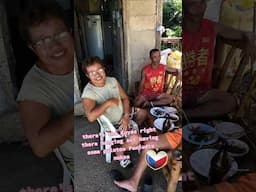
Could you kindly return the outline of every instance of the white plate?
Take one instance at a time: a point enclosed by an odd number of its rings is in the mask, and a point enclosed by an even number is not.
[[[179,120],[179,116],[173,113],[168,114],[169,117],[172,122],[177,122]]]
[[[189,160],[190,162],[190,164],[193,170],[199,174],[205,177],[208,177],[209,175],[210,166],[211,160],[218,150],[214,149],[202,149],[195,152],[191,155]],[[227,174],[227,177],[231,177],[236,173],[238,169],[238,165],[236,161],[231,157],[232,158],[231,162],[232,161],[231,167]]]
[[[170,114],[177,113],[177,109],[175,107],[171,107],[165,106],[163,108],[167,114]]]
[[[159,118],[155,120],[154,123],[155,128],[161,131],[162,131],[162,127],[165,120],[165,118]],[[174,124],[172,123],[168,131],[170,131],[174,128]]]
[[[243,136],[244,136],[245,132],[243,128],[238,124],[230,122],[224,122],[217,124],[215,127],[218,135],[223,138],[228,139],[237,139]]]
[[[158,118],[163,117],[167,114],[166,113],[164,109],[165,108],[159,107],[154,107],[150,109],[150,113],[154,116]]]
[[[243,151],[239,152],[230,152],[229,151],[230,156],[237,157],[243,156],[249,152],[249,146],[244,142],[240,140],[236,139],[229,139],[227,140],[228,146],[228,152],[229,150],[229,148],[232,146],[237,147],[243,149]]]
[[[214,128],[206,124],[198,123],[192,123],[185,125],[182,130],[182,135],[184,139],[190,143],[197,145],[209,145],[214,143],[218,140],[218,136]],[[201,131],[202,130],[208,132],[213,132],[212,138],[208,140],[205,140],[197,141],[193,139],[197,136],[192,135],[193,132],[190,129],[194,127],[199,127]]]

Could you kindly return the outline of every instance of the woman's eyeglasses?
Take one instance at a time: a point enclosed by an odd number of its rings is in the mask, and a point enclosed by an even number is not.
[[[88,76],[93,77],[97,75],[97,74],[101,74],[105,72],[104,68],[101,68],[95,71],[92,71],[88,73]]]
[[[53,43],[51,42],[57,41],[59,42],[64,40],[68,38],[70,34],[68,31],[65,31],[61,32],[52,36],[41,39],[32,43],[33,46],[36,47],[47,47]]]

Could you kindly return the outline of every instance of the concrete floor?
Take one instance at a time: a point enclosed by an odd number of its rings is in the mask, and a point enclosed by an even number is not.
[[[91,156],[87,155],[87,151],[94,148],[82,148],[81,143],[86,141],[82,137],[83,134],[91,134],[99,132],[99,128],[97,123],[89,123],[85,117],[78,117],[75,121],[75,192],[117,192],[118,188],[114,185],[109,175],[110,169],[119,169],[127,179],[132,174],[133,168],[129,169],[122,169],[117,161],[112,161],[110,164],[105,162],[105,156],[101,155]],[[163,175],[161,170],[159,171],[153,171],[149,169],[147,171],[148,174],[152,174],[153,178],[154,192],[166,192],[166,182]],[[138,157],[138,153],[134,152],[131,157],[135,165]],[[182,191],[180,185],[176,191]]]
[[[22,192],[22,188],[27,190],[29,186],[31,189],[51,187],[58,186],[62,181],[62,169],[61,165],[53,153],[45,158],[37,158],[33,153],[28,145],[20,142],[10,144],[4,143],[0,144],[0,168],[1,172],[0,177],[0,192]]]
[[[45,158],[37,158],[33,153],[30,147],[25,142],[18,142],[14,143],[0,143],[0,162],[1,166],[0,168],[1,172],[0,177],[0,192],[26,192],[21,189],[33,189],[37,192],[35,189],[39,188],[42,189],[48,187],[58,187],[61,182],[62,184],[62,167],[58,160],[53,153]],[[82,134],[89,133],[98,133],[98,123],[90,123],[83,117],[77,117],[75,123],[75,192],[117,192],[118,188],[113,183],[109,175],[110,169],[119,169],[127,179],[132,173],[133,169],[122,169],[118,162],[114,161],[110,164],[106,163],[103,155],[99,156],[89,156],[85,153],[88,149],[81,147],[81,143],[84,141],[81,136]],[[166,192],[166,182],[162,174],[162,171],[156,171],[154,172],[148,168],[147,173],[153,175],[154,192]],[[136,163],[138,156],[137,152],[131,153],[133,162]],[[178,192],[182,191],[180,185],[176,191]]]

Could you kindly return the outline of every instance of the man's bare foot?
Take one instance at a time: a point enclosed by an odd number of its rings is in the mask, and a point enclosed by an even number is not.
[[[137,192],[137,188],[135,183],[133,181],[129,180],[125,180],[121,181],[114,181],[115,184],[121,188],[123,188],[129,190],[131,192]]]

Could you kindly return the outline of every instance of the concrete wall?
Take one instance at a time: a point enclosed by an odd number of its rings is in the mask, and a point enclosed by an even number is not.
[[[211,0],[207,2],[207,9],[206,9],[204,17],[210,20],[217,22],[219,21],[220,12],[222,1],[223,0]]]
[[[2,1],[0,1],[0,126],[0,142],[6,142],[19,141],[24,140],[24,134],[21,125],[20,119],[15,100],[15,86],[12,81],[11,74],[14,75],[12,70],[15,60],[12,53],[12,48],[10,42],[6,14]]]
[[[6,13],[4,7],[2,3],[0,3],[0,116],[7,111],[10,111],[10,108],[12,108],[14,104],[14,87],[11,78],[10,67],[11,69],[11,63],[9,63],[13,61],[9,54],[11,49],[10,42],[8,42],[9,37],[8,32],[7,22]]]
[[[128,93],[134,93],[134,88],[135,82],[140,80],[141,75],[140,74],[142,68],[145,64],[149,62],[149,53],[150,49],[161,46],[158,40],[157,42],[157,37],[161,35],[156,30],[157,26],[161,23],[159,15],[163,14],[158,12],[160,5],[162,7],[161,0],[146,0],[148,1],[140,0],[123,0],[124,20],[124,26],[125,58],[125,62],[128,66],[128,82],[129,86],[128,89]]]
[[[253,20],[254,16],[253,5],[250,7],[245,8],[241,7],[242,5],[235,1],[233,2],[235,3],[230,4],[224,0],[220,17],[220,22],[223,24],[233,28],[238,29],[245,31],[253,31]]]

